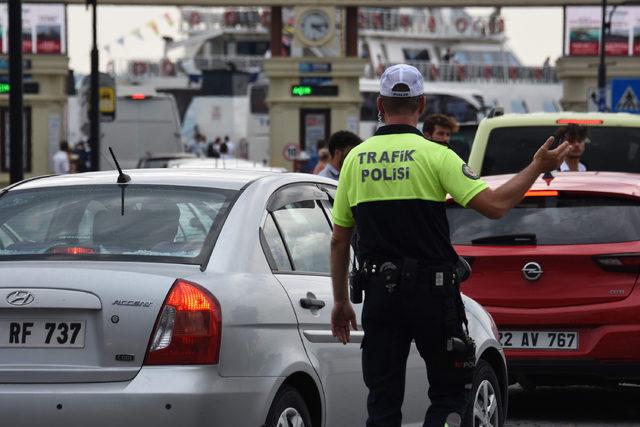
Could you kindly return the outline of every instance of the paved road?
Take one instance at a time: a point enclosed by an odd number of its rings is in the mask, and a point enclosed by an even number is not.
[[[559,388],[541,387],[534,392],[527,392],[516,385],[509,388],[509,412],[506,427],[564,427],[587,426],[591,427],[600,426],[640,426],[640,386],[625,386],[605,388],[583,386],[579,387],[563,387]]]

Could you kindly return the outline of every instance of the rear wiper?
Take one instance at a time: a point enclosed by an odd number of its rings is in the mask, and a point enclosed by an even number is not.
[[[482,237],[471,240],[471,244],[476,245],[537,245],[537,239],[536,234],[532,233],[523,233],[521,234],[516,234],[498,235]]]

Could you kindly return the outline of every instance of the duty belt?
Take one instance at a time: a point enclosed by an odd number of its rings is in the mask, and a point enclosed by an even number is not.
[[[374,279],[381,279],[391,294],[399,284],[404,287],[410,288],[416,285],[418,281],[423,282],[427,282],[426,284],[435,288],[449,289],[457,285],[457,276],[454,269],[450,267],[446,268],[440,268],[436,267],[431,263],[426,263],[415,259],[407,258],[401,261],[395,260],[383,260],[385,259],[374,260],[368,259],[363,262],[362,269],[367,277]]]

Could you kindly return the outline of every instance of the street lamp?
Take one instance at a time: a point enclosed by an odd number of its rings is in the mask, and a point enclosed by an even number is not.
[[[602,0],[602,10],[600,38],[600,59],[598,69],[598,111],[602,112],[606,111],[606,67],[605,58],[606,54],[605,47],[605,33],[607,29],[606,14],[606,8],[607,4],[606,0]]]
[[[15,183],[24,179],[23,134],[23,104],[22,51],[22,2],[19,0],[10,0],[8,5],[9,25],[9,79],[10,87],[9,91],[10,117],[9,135],[10,147],[10,182]]]
[[[100,137],[99,94],[99,52],[97,46],[97,0],[86,0],[86,6],[92,5],[92,38],[91,61],[90,92],[90,110],[89,114],[90,124],[90,136],[91,158],[91,168],[95,171],[99,170],[100,150]]]

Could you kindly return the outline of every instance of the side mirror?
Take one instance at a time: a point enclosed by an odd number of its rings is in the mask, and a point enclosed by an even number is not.
[[[464,282],[471,276],[472,270],[470,265],[466,259],[459,255],[458,261],[455,266],[455,273],[459,278],[460,282]]]

